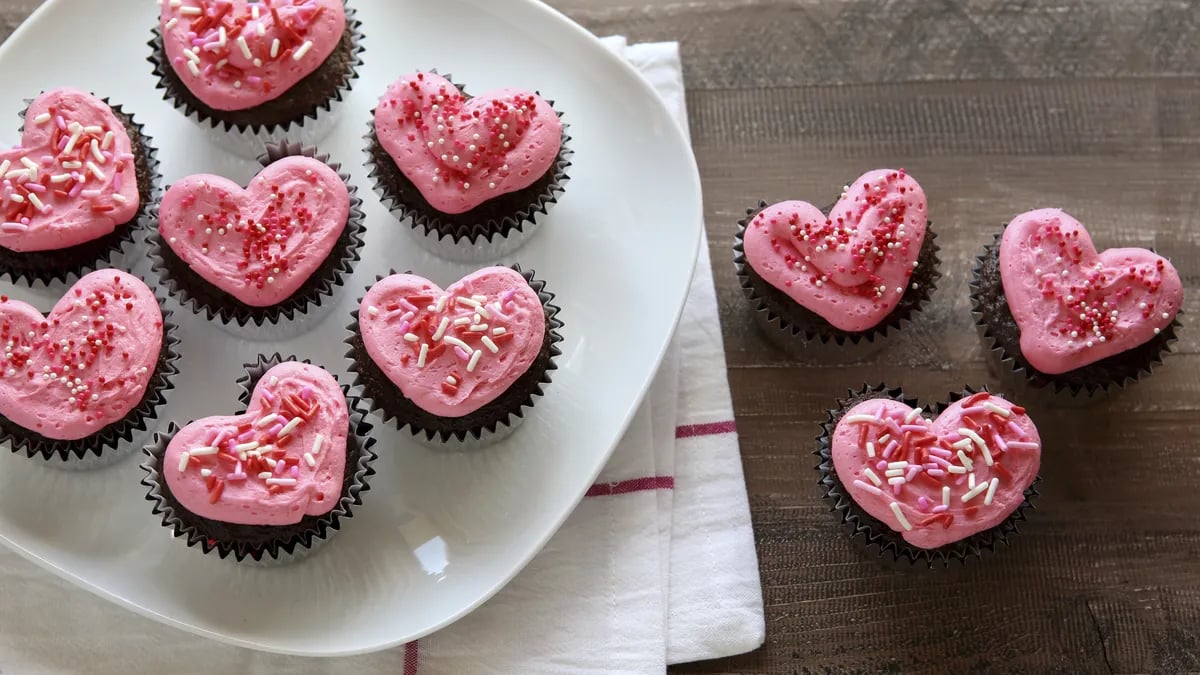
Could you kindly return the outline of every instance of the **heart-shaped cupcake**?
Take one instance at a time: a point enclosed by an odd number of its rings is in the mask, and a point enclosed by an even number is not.
[[[788,201],[766,207],[750,221],[743,236],[746,261],[763,280],[842,331],[861,332],[879,325],[897,306],[907,288],[921,252],[927,229],[927,202],[921,186],[903,170],[880,169],[865,174],[845,189],[827,217],[818,207],[803,201]]]
[[[91,95],[71,89],[57,89],[43,93],[27,108],[20,146],[0,152],[0,221],[0,245],[17,253],[61,249],[88,242],[108,234],[134,218],[140,205],[134,155],[126,128],[105,102]]]
[[[831,439],[831,454],[836,475],[856,504],[899,534],[909,545],[932,550],[1000,525],[1025,501],[1025,492],[1036,479],[1040,464],[1041,444],[1036,426],[1022,408],[984,391],[955,402],[932,421],[901,401],[881,397],[856,404],[838,420]]]
[[[173,0],[161,3],[160,28],[167,57],[178,76],[200,101],[216,110],[244,110],[277,98],[318,68],[336,48],[346,29],[344,0],[307,0],[303,2],[250,2],[246,0]]]
[[[47,317],[28,304],[0,296],[0,340],[5,350],[0,378],[0,415],[24,428],[53,440],[76,440],[90,436],[122,418],[141,403],[160,356],[163,338],[163,317],[157,299],[141,280],[118,270],[101,270],[84,276],[60,300]]]
[[[396,165],[432,207],[446,214],[463,214],[494,198],[529,187],[552,168],[561,148],[563,128],[560,119],[549,103],[533,92],[516,89],[501,89],[470,98],[445,78],[429,73],[414,73],[401,77],[384,93],[375,112],[374,123],[378,140]]]
[[[325,514],[334,508],[342,492],[350,414],[343,391],[333,376],[318,366],[288,361],[270,369],[257,383],[246,412],[241,415],[205,418],[188,424],[171,439],[160,468],[175,499],[194,515],[221,522],[245,525],[275,526],[299,523],[305,516]]]
[[[460,418],[487,405],[510,388],[531,367],[541,350],[546,332],[545,310],[537,293],[520,273],[508,268],[492,267],[474,272],[444,290],[425,278],[409,274],[394,275],[381,280],[368,291],[360,306],[359,327],[365,349],[374,362],[408,399],[429,413],[443,417]]]
[[[335,171],[319,160],[295,155],[274,162],[260,172],[245,190],[230,180],[215,175],[192,175],[171,186],[165,195],[160,210],[160,235],[173,252],[206,281],[249,306],[262,307],[272,306],[292,296],[327,259],[346,226],[351,202],[346,185]]]
[[[1009,308],[1020,331],[1021,352],[1033,367],[1046,374],[1060,374],[1077,369],[1144,344],[1172,323],[1182,306],[1183,290],[1180,277],[1169,261],[1144,248],[1111,249],[1098,254],[1086,229],[1075,219],[1059,209],[1040,209],[1020,215],[1006,227],[999,252],[1001,279]]]

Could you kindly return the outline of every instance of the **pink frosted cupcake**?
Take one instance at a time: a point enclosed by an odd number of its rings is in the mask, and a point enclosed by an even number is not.
[[[929,222],[926,196],[920,184],[903,170],[880,169],[866,173],[846,187],[836,204],[823,210],[804,201],[787,201],[771,205],[763,202],[741,222],[735,241],[735,264],[744,292],[752,302],[755,319],[771,342],[796,356],[815,355],[821,358],[860,358],[879,348],[890,331],[894,333],[926,304],[940,276],[935,236]]]
[[[154,512],[191,546],[226,557],[263,563],[291,560],[327,540],[351,514],[351,507],[360,504],[374,454],[370,451],[369,426],[333,376],[320,367],[274,356],[247,366],[250,376],[242,381],[246,411],[240,415],[203,418],[178,429],[174,424],[146,450],[149,457],[143,484],[151,488],[147,498],[155,504]]]
[[[0,276],[46,282],[61,281],[107,262],[120,262],[114,257],[149,218],[150,208],[157,200],[158,164],[153,146],[130,114],[104,100],[78,90],[65,88],[47,91],[32,101],[25,112],[20,146],[0,153]]]
[[[399,427],[408,426],[415,435],[440,444],[499,440],[516,428],[550,379],[559,350],[561,320],[544,283],[517,268],[491,267],[474,272],[444,290],[418,275],[396,274],[382,279],[370,288],[361,302],[348,341],[357,384],[386,421],[394,419]]]
[[[1084,225],[1059,209],[1041,209],[1018,215],[977,261],[971,296],[977,326],[997,366],[1004,374],[1033,387],[1087,397],[1121,387],[1144,376],[1169,352],[1179,324],[1176,317],[1183,307],[1183,286],[1177,271],[1169,261],[1151,251],[1138,248],[1112,249],[1098,253]]]
[[[470,97],[448,79],[433,73],[416,72],[400,77],[384,94],[373,114],[367,147],[377,191],[399,219],[408,219],[430,251],[450,259],[476,262],[500,258],[523,244],[538,226],[536,216],[558,200],[569,165],[564,127],[552,105],[534,92],[507,88]]]
[[[169,188],[159,209],[159,231],[151,239],[155,269],[178,300],[248,338],[277,339],[302,327],[298,319],[310,324],[335,305],[331,298],[359,257],[363,231],[361,203],[340,167],[312,149],[286,143],[268,145],[268,153],[261,160],[264,167],[245,189],[224,177],[205,174],[186,177]]]
[[[0,295],[0,339],[5,351],[0,370],[0,442],[8,443],[13,452],[45,460],[51,466],[68,469],[97,467],[115,462],[137,447],[136,437],[145,432],[177,371],[174,329],[150,288],[135,276],[109,268],[83,276],[45,316],[33,306]]]
[[[831,413],[818,447],[820,482],[844,523],[882,556],[935,565],[977,557],[1010,539],[1031,503],[1040,466],[1041,442],[1038,430],[1025,409],[989,392],[966,391],[951,396],[949,404],[933,406],[930,417],[900,390],[879,385],[854,392]]]
[[[357,75],[356,68],[361,64],[360,25],[341,0],[305,0],[301,2],[230,2],[226,0],[173,0],[161,2],[160,20],[150,44],[159,88],[175,106],[211,133],[212,138],[229,151],[249,158],[259,155],[263,143],[283,136],[313,145],[326,135],[336,120],[336,111]]]

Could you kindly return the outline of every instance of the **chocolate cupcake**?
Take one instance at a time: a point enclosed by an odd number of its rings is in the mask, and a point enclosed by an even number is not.
[[[937,418],[930,418],[899,390],[881,385],[854,391],[831,412],[818,441],[820,485],[853,536],[883,557],[931,566],[980,557],[1010,539],[1032,505],[1040,465],[1041,443],[1037,428],[1024,409],[999,396],[969,389],[951,396],[949,404],[932,407]]]
[[[523,245],[539,225],[537,214],[544,214],[564,190],[569,163],[568,137],[553,105],[534,92],[505,88],[472,97],[448,79],[434,73],[416,72],[402,76],[387,89],[374,112],[367,139],[367,151],[377,192],[399,220],[408,220],[424,247],[446,259],[469,262],[495,261]]]
[[[48,315],[25,303],[0,296],[0,341],[4,346],[3,368],[0,372],[0,442],[8,443],[13,452],[44,460],[47,466],[68,469],[89,469],[111,464],[137,449],[172,383],[178,358],[174,328],[149,287],[139,279],[120,270],[108,269],[86,274],[59,300]]]
[[[222,326],[246,339],[284,339],[319,321],[336,304],[332,296],[359,259],[363,232],[361,202],[339,165],[311,148],[285,142],[268,145],[268,153],[259,159],[264,168],[244,189],[224,177],[200,174],[182,179],[169,188],[159,210],[159,231],[150,238],[154,269],[182,304],[221,322]]]
[[[938,249],[928,218],[926,198],[920,184],[903,170],[872,170],[845,188],[837,204],[823,210],[803,201],[789,201],[749,210],[747,219],[740,222],[735,241],[735,266],[744,292],[751,301],[755,319],[771,342],[795,357],[850,361],[864,358],[882,347],[885,338],[922,309],[940,279]]]
[[[4,211],[0,231],[0,279],[6,276],[17,282],[62,282],[108,263],[121,265],[123,247],[134,239],[134,233],[150,218],[153,205],[157,203],[158,160],[149,139],[130,114],[93,95],[65,87],[41,93],[24,111],[20,146],[0,153],[0,179],[4,184],[0,204]]]
[[[1161,362],[1175,340],[1184,292],[1178,273],[1168,260],[1146,249],[1130,248],[1097,252],[1086,229],[1074,218],[1059,209],[1041,209],[1018,215],[978,260],[970,289],[976,325],[997,371],[1015,384],[1082,401],[1118,389],[1142,378]]]
[[[477,446],[499,440],[514,431],[550,379],[561,342],[559,312],[543,282],[516,266],[483,268],[443,290],[426,279],[410,274],[396,274],[379,280],[363,297],[348,339],[357,384],[386,422],[394,420],[399,428],[408,427],[418,438],[435,445]]]
[[[165,99],[203,128],[216,143],[233,154],[251,158],[260,154],[264,143],[284,137],[307,144],[316,144],[332,129],[361,63],[361,24],[341,0],[308,0],[302,3],[232,3],[221,0],[190,0],[186,3],[162,2],[159,25],[154,29],[150,59]]]
[[[165,525],[190,546],[236,560],[266,565],[296,560],[331,538],[352,515],[352,507],[361,505],[369,476],[373,475],[370,430],[357,403],[327,370],[275,355],[247,365],[248,376],[238,382],[245,390],[240,400],[248,408],[240,415],[199,419],[180,429],[174,423],[147,448],[142,484],[150,488],[147,497]]]

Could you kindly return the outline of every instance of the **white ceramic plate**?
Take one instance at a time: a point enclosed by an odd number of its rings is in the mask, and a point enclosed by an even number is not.
[[[527,423],[509,440],[486,451],[465,453],[428,451],[394,428],[377,426],[379,462],[364,504],[326,547],[294,566],[258,570],[207,556],[171,538],[145,500],[137,457],[96,473],[67,474],[5,451],[0,456],[0,541],[47,569],[145,616],[212,638],[256,649],[307,655],[346,655],[402,644],[451,623],[493,595],[527,563],[561,524],[598,473],[637,408],[662,357],[682,307],[700,240],[702,211],[698,175],[688,143],[648,84],[584,30],[533,0],[353,0],[365,27],[366,62],[339,126],[320,146],[350,169],[366,203],[368,234],[365,254],[334,315],[303,337],[279,344],[240,341],[184,311],[177,311],[183,355],[176,389],[159,422],[233,412],[242,363],[275,350],[311,359],[345,378],[344,338],[351,311],[370,279],[390,268],[416,270],[444,285],[471,270],[420,253],[406,229],[381,208],[364,177],[362,139],[372,104],[390,81],[405,70],[439,68],[477,92],[506,85],[537,89],[554,100],[571,126],[575,159],[567,192],[533,242],[507,260],[534,268],[558,296],[566,339],[555,380]],[[15,143],[22,100],[52,86],[70,85],[111,97],[137,115],[159,148],[166,183],[196,172],[217,172],[245,182],[254,167],[215,148],[155,91],[145,44],[158,9],[151,0],[53,0],[40,9],[0,50],[0,138]],[[3,283],[0,290],[48,309],[55,293]]]

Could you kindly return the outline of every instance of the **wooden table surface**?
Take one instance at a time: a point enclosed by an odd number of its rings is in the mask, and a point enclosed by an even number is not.
[[[693,139],[703,181],[723,332],[759,551],[768,633],[766,646],[754,654],[675,669],[677,673],[990,672],[1200,672],[1200,331],[1200,1],[1171,0],[552,0],[554,5],[599,34],[622,33],[634,40],[681,40]],[[1043,487],[1037,511],[1011,546],[975,565],[936,571],[884,567],[848,539],[821,498],[811,452],[826,407],[849,387],[882,380],[928,400],[990,380],[970,318],[967,288],[972,256],[1016,213],[1043,205],[1063,207],[1089,226],[1098,246],[1152,246],[1175,262],[1188,288],[1180,342],[1162,370],[1122,395],[1085,409],[1044,405],[1030,409],[1044,434]],[[735,220],[758,199],[831,200],[846,180],[882,166],[907,168],[925,187],[942,248],[943,278],[931,306],[878,358],[845,367],[797,363],[770,349],[752,326],[730,262]],[[0,0],[0,38],[8,34],[39,2],[35,0]]]

